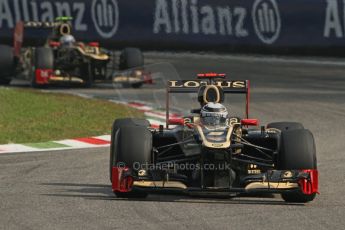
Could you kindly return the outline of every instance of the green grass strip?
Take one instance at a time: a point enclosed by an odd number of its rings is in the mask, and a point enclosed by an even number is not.
[[[0,144],[15,143],[43,143],[47,141],[69,139],[110,134],[112,125],[115,119],[127,117],[143,117],[143,113],[120,104],[117,104],[102,100],[94,99],[86,99],[75,96],[57,93],[47,93],[35,90],[27,89],[17,89],[0,87]]]

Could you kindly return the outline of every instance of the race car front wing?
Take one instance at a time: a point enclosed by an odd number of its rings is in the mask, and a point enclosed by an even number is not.
[[[179,191],[192,194],[192,193],[209,194],[231,194],[236,193],[240,194],[245,193],[281,193],[301,191],[304,195],[310,195],[318,192],[318,171],[315,169],[293,170],[270,170],[264,173],[252,175],[248,175],[241,178],[243,187],[194,187],[190,187],[182,181],[178,180],[169,180],[167,175],[163,176],[157,180],[157,176],[155,176],[155,180],[149,176],[135,176],[132,170],[127,167],[112,167],[112,190],[115,192],[129,192],[133,190],[143,190],[148,192],[157,191]],[[145,175],[149,175],[149,172],[145,172]]]

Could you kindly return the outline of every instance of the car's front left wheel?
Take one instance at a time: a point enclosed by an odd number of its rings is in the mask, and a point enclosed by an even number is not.
[[[309,130],[305,129],[293,129],[295,130],[282,131],[281,136],[281,142],[280,151],[278,157],[278,169],[283,170],[316,170],[317,168],[316,150],[315,145],[314,138],[312,134]],[[282,198],[287,202],[304,203],[314,200],[316,193],[310,194],[305,194],[300,191],[296,191],[294,192],[287,192],[282,194]]]
[[[152,133],[148,130],[149,122],[143,119],[120,119],[114,123],[113,127],[112,136],[111,146],[110,163],[110,179],[113,180],[112,167],[127,167],[135,173],[136,173],[141,166],[148,163],[151,163],[152,153]],[[143,198],[147,196],[147,193],[140,191],[133,191],[126,192],[114,191],[117,197],[128,198]]]

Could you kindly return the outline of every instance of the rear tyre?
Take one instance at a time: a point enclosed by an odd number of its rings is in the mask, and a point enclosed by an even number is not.
[[[33,64],[34,62],[35,69],[54,69],[54,57],[53,50],[50,48],[44,47],[40,47],[35,49],[34,60]],[[42,85],[39,85],[36,80],[36,71],[33,71],[32,75],[31,82],[32,87],[39,88],[37,87],[42,87]]]
[[[116,164],[121,162],[121,166],[126,166],[130,168],[134,171],[138,169],[133,166],[138,167],[141,165],[151,163],[152,147],[152,135],[150,131],[146,127],[138,126],[123,126],[116,132],[115,137],[115,142],[114,149],[115,155],[114,155]],[[147,196],[147,193],[142,191],[133,190],[129,192],[115,192],[117,197],[134,198],[143,198]]]
[[[11,78],[13,74],[14,76],[14,57],[12,48],[9,46],[4,45],[0,45],[0,85],[7,85],[11,82]]]
[[[309,130],[303,129],[294,129],[296,130],[283,131],[281,135],[281,143],[280,150],[278,158],[278,169],[283,170],[292,170],[313,169],[317,169],[316,149],[314,139],[312,134]],[[315,198],[316,194],[307,195],[302,193],[301,190],[297,192],[290,192],[282,194],[282,198],[287,202],[304,203],[312,201]]]
[[[144,65],[144,58],[142,53],[139,49],[135,48],[125,48],[122,52],[120,56],[120,64],[119,66],[120,70],[124,70],[134,68],[139,67]]]
[[[301,123],[295,122],[275,122],[267,125],[267,128],[274,128],[278,129],[282,131],[292,130],[299,129],[304,129],[304,127]]]

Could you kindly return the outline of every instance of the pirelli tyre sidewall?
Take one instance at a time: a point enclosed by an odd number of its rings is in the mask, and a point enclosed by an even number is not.
[[[130,168],[135,171],[143,165],[151,163],[152,149],[152,134],[146,127],[140,126],[124,126],[119,129],[115,135],[115,143],[117,144],[115,147],[115,159],[116,163],[120,163]]]
[[[116,165],[118,163],[118,159],[115,156],[116,153],[115,136],[117,132],[121,127],[130,126],[138,127],[138,126],[147,128],[148,126],[149,128],[150,124],[146,119],[126,118],[123,118],[125,119],[116,119],[113,124],[112,128],[111,137],[110,157],[110,162],[109,166],[110,166],[109,170],[110,174],[110,182],[112,179],[112,167]]]
[[[120,67],[119,65],[120,70],[124,70],[133,68],[140,67],[144,65],[144,58],[142,52],[137,48],[125,48],[121,53],[119,63],[120,61]]]
[[[314,138],[312,134],[309,130],[305,129],[296,129],[294,130],[282,131],[281,136],[281,142],[277,165],[278,169],[283,170],[288,170],[317,169],[317,165],[316,150]],[[310,195],[306,195],[301,192],[290,192],[288,193],[283,193],[282,196],[283,199],[288,202],[292,202],[305,203],[311,201],[315,198],[315,194]]]
[[[6,85],[10,83],[12,76],[13,78],[15,66],[14,65],[14,59],[13,50],[10,46],[4,45],[0,45],[0,85]]]

